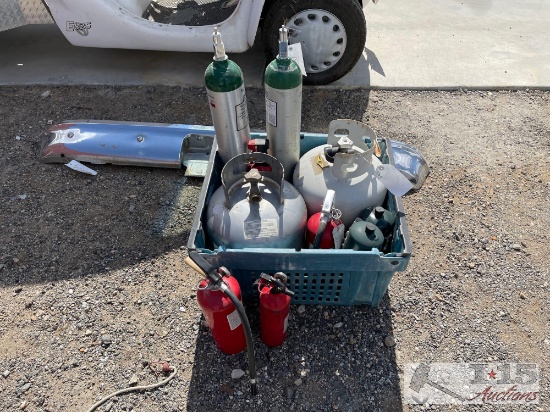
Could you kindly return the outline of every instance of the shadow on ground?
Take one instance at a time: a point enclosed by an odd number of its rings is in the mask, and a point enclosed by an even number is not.
[[[1,205],[0,226],[2,241],[0,245],[0,286],[50,282],[90,275],[97,275],[132,265],[143,259],[152,259],[186,244],[203,179],[185,178],[182,170],[100,165],[94,167],[98,172],[98,176],[80,174],[60,164],[41,164],[38,157],[41,139],[51,123],[56,124],[68,119],[85,119],[197,124],[212,124],[205,92],[201,89],[157,88],[92,87],[84,88],[58,87],[31,87],[19,88],[0,88],[0,99],[11,102],[0,109],[3,123],[0,127],[0,201]],[[367,121],[364,115],[369,96],[369,90],[357,90],[364,104],[353,105],[346,102],[345,94],[326,89],[305,87],[302,106],[303,130],[326,133],[329,121],[340,117]],[[264,90],[250,88],[247,92],[250,126],[254,129],[265,129]],[[24,116],[32,106],[33,118]],[[49,97],[40,97],[47,91]]]
[[[273,411],[295,410],[300,411],[350,411],[369,410],[392,411],[402,410],[400,386],[394,348],[384,346],[384,338],[393,333],[390,300],[387,294],[378,308],[367,306],[346,307],[313,305],[305,307],[304,313],[298,313],[298,305],[292,305],[287,339],[281,347],[269,348],[259,340],[259,321],[257,304],[250,302],[247,306],[255,342],[259,394],[255,398],[250,395],[248,374],[238,380],[231,380],[231,370],[240,368],[248,371],[246,351],[232,356],[223,355],[216,347],[207,327],[202,326],[197,339],[195,357],[189,389],[187,410],[212,410],[212,405],[217,405],[216,411],[266,410]]]

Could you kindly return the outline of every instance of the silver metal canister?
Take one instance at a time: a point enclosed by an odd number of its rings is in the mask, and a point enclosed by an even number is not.
[[[289,56],[287,51],[288,45],[288,29],[284,26],[280,29],[279,48],[279,54],[266,68],[264,79],[265,87],[266,117],[266,131],[270,148],[268,153],[274,156],[283,165],[285,180],[291,180],[294,168],[299,161],[300,153],[301,112],[302,90],[302,74],[299,67]]]
[[[216,133],[216,139],[219,153],[224,163],[227,163],[230,159],[247,151],[247,144],[250,139],[250,133],[243,75],[241,70],[236,63],[228,59],[221,39],[221,35],[216,28],[213,35],[214,59],[205,72],[205,84],[213,123]]]

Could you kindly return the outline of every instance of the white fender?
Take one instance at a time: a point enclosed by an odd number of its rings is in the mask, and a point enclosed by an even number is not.
[[[162,24],[141,18],[142,0],[123,0],[119,3],[114,0],[47,0],[50,10],[57,24],[70,43],[77,46],[132,49],[196,52],[212,52],[212,34],[214,26],[185,26]],[[225,21],[216,25],[224,36],[226,52],[244,52],[250,47],[248,37],[253,25],[257,27],[262,8],[254,11],[254,23],[249,21],[254,1],[263,2],[263,0],[241,0],[234,13]]]
[[[249,22],[248,29],[248,43],[250,47],[252,47],[256,36],[262,11],[265,4],[265,0],[252,0],[252,6],[250,12]]]

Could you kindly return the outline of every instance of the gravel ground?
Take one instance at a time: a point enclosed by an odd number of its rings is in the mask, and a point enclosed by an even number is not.
[[[550,411],[548,367],[550,347],[548,297],[550,181],[550,94],[536,91],[508,92],[392,92],[356,90],[307,89],[304,93],[303,130],[325,133],[330,119],[347,118],[367,121],[380,135],[404,141],[423,151],[433,171],[422,189],[403,198],[414,252],[406,272],[396,274],[380,307],[292,306],[288,339],[281,348],[267,349],[258,338],[258,317],[252,304],[248,307],[255,336],[260,395],[250,398],[247,378],[231,379],[233,369],[247,369],[246,355],[224,356],[217,351],[198,310],[194,289],[199,277],[182,263],[202,180],[184,177],[182,171],[96,165],[97,177],[79,174],[63,166],[39,164],[37,153],[48,123],[77,118],[211,124],[205,93],[197,89],[164,88],[58,87],[0,88],[0,203],[0,411],[83,411],[107,393],[126,387],[135,373],[140,385],[156,382],[142,360],[168,360],[179,369],[175,379],[157,391],[124,395],[100,407],[98,411],[286,411],[511,410]],[[541,366],[541,400],[538,405],[508,406],[411,406],[404,402],[403,373],[406,362],[444,362],[529,362]],[[264,128],[263,90],[249,89],[248,94],[251,128]]]

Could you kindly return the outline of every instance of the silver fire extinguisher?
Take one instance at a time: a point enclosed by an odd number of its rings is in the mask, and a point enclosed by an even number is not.
[[[247,145],[250,139],[250,133],[248,115],[243,76],[241,69],[236,63],[228,59],[220,34],[217,29],[213,32],[214,60],[205,71],[205,84],[218,146],[218,151],[224,163],[236,156],[247,152]]]

